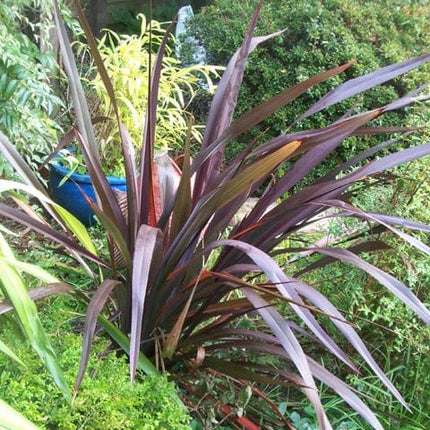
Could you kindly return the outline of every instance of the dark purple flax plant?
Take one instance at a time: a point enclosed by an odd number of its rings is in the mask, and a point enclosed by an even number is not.
[[[93,57],[110,96],[122,138],[121,142],[127,179],[127,192],[123,202],[111,190],[102,172],[93,126],[66,30],[55,2],[55,16],[63,60],[73,98],[76,121],[76,133],[97,193],[97,201],[90,202],[109,241],[111,259],[98,257],[82,225],[59,207],[51,204],[48,193],[5,136],[0,135],[1,151],[50,215],[47,222],[27,204],[25,210],[0,202],[0,214],[40,233],[60,244],[86,268],[93,279],[94,289],[88,294],[76,293],[79,298],[88,302],[81,363],[75,389],[76,394],[84,374],[97,321],[129,356],[131,381],[135,378],[137,368],[152,374],[161,363],[164,368],[198,372],[208,370],[239,380],[272,385],[293,386],[302,391],[314,408],[321,429],[332,429],[320,400],[317,380],[331,388],[375,429],[383,429],[375,415],[346,383],[323,366],[314,352],[323,348],[352,372],[359,373],[355,360],[360,356],[397,400],[407,406],[401,395],[382,371],[349,320],[319,290],[300,279],[303,273],[337,261],[356,266],[374,278],[396,296],[426,324],[430,324],[430,312],[408,288],[389,274],[367,262],[361,254],[384,249],[384,243],[370,235],[356,235],[342,245],[285,248],[286,239],[312,223],[315,217],[330,207],[336,209],[335,215],[355,217],[363,222],[363,230],[377,227],[389,230],[425,253],[430,253],[429,247],[404,230],[430,231],[429,226],[390,215],[365,212],[349,204],[348,193],[352,186],[398,165],[430,154],[430,142],[377,158],[373,157],[388,141],[366,151],[310,185],[297,187],[301,180],[350,136],[412,132],[404,127],[378,128],[370,123],[383,114],[426,99],[418,90],[384,106],[353,115],[349,113],[325,128],[286,133],[258,145],[252,142],[236,157],[227,161],[223,153],[231,141],[316,85],[342,73],[351,63],[321,73],[284,91],[233,121],[236,102],[248,56],[256,47],[281,33],[252,37],[263,1],[259,3],[242,44],[231,60],[220,81],[211,105],[200,152],[191,159],[189,144],[185,142],[180,185],[176,188],[169,186],[169,166],[155,177],[153,159],[158,84],[163,53],[168,39],[167,34],[154,61],[142,148],[138,164],[132,157],[132,143],[118,116],[112,87],[79,4],[74,0]],[[332,105],[397,77],[429,61],[430,53],[383,68],[339,85],[297,118],[296,123]],[[319,255],[320,259],[297,275],[287,262],[302,253]],[[347,354],[327,331],[328,320],[349,343],[357,354]],[[257,194],[261,197],[245,217],[232,225],[231,221],[246,201]],[[277,356],[282,365],[275,368],[254,360],[259,356]],[[256,320],[255,329],[238,328],[237,322],[247,314]],[[104,305],[113,300],[120,317],[117,322]],[[43,294],[55,294],[60,286],[52,284]],[[276,261],[282,253],[284,262],[281,267]],[[282,314],[276,305],[284,302]],[[277,170],[287,162],[290,167]],[[270,180],[278,170],[276,181]],[[157,199],[161,188],[163,199]],[[314,342],[319,348],[309,348]]]

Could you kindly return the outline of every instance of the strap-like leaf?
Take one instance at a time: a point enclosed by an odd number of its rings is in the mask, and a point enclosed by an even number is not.
[[[308,117],[332,105],[390,80],[415,68],[429,61],[430,61],[430,54],[425,54],[419,57],[382,68],[368,74],[348,81],[332,90],[301,116],[297,121]]]
[[[8,430],[40,430],[37,426],[33,424],[26,418],[2,400],[0,399],[0,423],[1,428]]]
[[[102,316],[99,316],[98,321],[104,328],[109,335],[120,347],[126,354],[130,355],[130,343],[129,339],[121,330],[108,320]],[[137,368],[143,372],[148,375],[158,376],[159,372],[149,359],[141,352],[138,354]]]
[[[161,74],[162,62],[167,43],[176,21],[174,19],[167,29],[160,44],[154,66],[150,76],[147,110],[145,118],[145,127],[143,133],[143,139],[140,160],[141,158],[139,181],[139,186],[140,195],[138,200],[140,207],[140,218],[137,225],[146,224],[155,227],[157,220],[155,206],[155,202],[152,166],[154,154],[154,145],[156,122],[157,108],[160,78]]]
[[[151,267],[158,263],[153,260],[156,247],[159,230],[153,227],[142,225],[138,233],[133,259],[132,285],[131,288],[131,324],[130,347],[130,373],[132,382],[136,371],[140,347],[143,317]]]
[[[225,205],[239,195],[250,190],[253,184],[257,183],[267,176],[278,165],[290,157],[293,152],[300,146],[300,142],[291,142],[264,158],[246,167],[231,180],[224,184],[218,189],[205,195],[198,204],[196,204],[188,220],[177,237],[167,252],[164,259],[165,265],[162,267],[158,278],[160,282],[167,277],[170,272],[174,270],[184,252],[189,249],[196,239],[198,239],[205,227],[208,221],[213,215],[215,211]],[[159,293],[167,300],[168,290]]]
[[[46,224],[34,219],[34,218],[20,211],[10,207],[0,202],[0,215],[4,216],[30,228],[36,232],[40,233],[60,244],[69,250],[75,252],[104,267],[107,267],[106,263],[83,247],[79,245],[76,241],[61,233]]]
[[[275,335],[298,370],[306,386],[303,390],[315,409],[319,424],[321,429],[330,429],[332,428],[326,416],[318,395],[318,391],[305,355],[300,344],[283,318],[279,313],[257,294],[250,289],[244,287],[243,291],[245,295]]]
[[[55,282],[55,283],[42,286],[34,289],[28,290],[28,294],[30,298],[34,301],[38,300],[42,298],[47,297],[51,295],[56,295],[68,292],[74,291],[74,287],[68,284],[60,282]],[[13,309],[13,303],[9,300],[5,300],[0,302],[0,315]],[[41,269],[36,266],[32,266],[34,268]],[[34,276],[37,276],[37,272],[34,272]]]
[[[21,327],[25,335],[44,363],[54,380],[66,399],[71,400],[71,395],[67,383],[54,351],[45,333],[39,318],[36,307],[32,299],[28,295],[26,287],[22,278],[14,263],[13,255],[5,239],[0,234],[0,287],[5,295],[12,303]]]
[[[105,214],[111,218],[113,223],[117,225],[124,237],[127,237],[126,224],[114,194],[101,167],[98,151],[98,145],[95,137],[95,133],[85,94],[80,81],[80,76],[75,61],[73,52],[71,48],[66,29],[60,13],[57,0],[54,0],[54,15],[61,52],[63,56],[64,66],[67,74],[78,127],[76,134],[80,143],[85,161],[85,164],[91,178],[98,201]]]
[[[78,391],[85,373],[89,358],[91,346],[94,336],[97,322],[99,315],[107,301],[113,289],[121,284],[119,281],[107,279],[97,289],[88,306],[85,322],[83,334],[84,337],[80,363],[74,391],[74,397]]]
[[[353,265],[363,270],[373,277],[388,289],[402,301],[420,317],[426,324],[430,325],[430,312],[416,296],[402,283],[387,273],[363,260],[356,255],[349,251],[341,248],[315,248],[316,251]]]

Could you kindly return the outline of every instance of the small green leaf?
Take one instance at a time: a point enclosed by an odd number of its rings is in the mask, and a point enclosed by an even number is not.
[[[249,402],[252,396],[252,390],[250,386],[248,385],[247,384],[240,392],[238,398],[238,403],[241,407],[245,408]]]
[[[4,92],[3,99],[3,100],[7,101],[8,100],[12,97],[16,90],[18,86],[19,82],[15,80],[10,80]]]

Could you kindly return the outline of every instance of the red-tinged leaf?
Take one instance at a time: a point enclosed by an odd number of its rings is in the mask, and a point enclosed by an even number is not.
[[[140,187],[140,195],[139,199],[140,209],[140,214],[139,225],[143,224],[147,224],[154,227],[157,223],[157,219],[155,211],[155,202],[152,167],[154,155],[153,151],[154,145],[156,121],[159,86],[162,66],[162,61],[168,40],[175,24],[176,17],[167,29],[160,44],[154,66],[150,77],[148,101],[147,110],[145,118],[145,127],[143,133],[139,181]]]
[[[263,1],[261,0],[256,7],[254,14],[241,46],[231,59],[218,85],[217,91],[212,101],[211,107],[206,125],[205,132],[202,144],[202,151],[210,146],[214,141],[220,137],[231,124],[247,60],[251,52],[261,43],[271,38],[281,34],[283,31],[264,36],[252,38],[252,34],[254,30],[259,16]],[[200,165],[196,178],[196,184],[193,197],[195,201],[204,194],[205,190],[208,190],[215,179],[222,162],[223,147],[219,147],[205,162]]]
[[[308,357],[309,364],[315,377],[331,388],[347,403],[356,411],[376,430],[383,430],[382,426],[377,418],[371,410],[364,403],[350,388],[348,385],[331,373],[313,359]]]
[[[97,217],[99,221],[103,226],[106,232],[112,239],[116,247],[122,257],[125,264],[128,269],[131,270],[132,265],[130,252],[129,247],[127,240],[118,229],[117,225],[113,223],[111,218],[104,213],[94,202],[85,195],[84,196],[87,202]]]
[[[430,232],[430,226],[422,223],[409,220],[404,218],[388,215],[377,213],[369,212],[365,212],[370,216],[374,217],[374,218],[387,224],[394,225],[414,230]]]
[[[59,42],[65,69],[67,75],[74,107],[78,128],[76,134],[81,145],[86,167],[91,178],[98,201],[105,214],[111,218],[121,231],[125,238],[127,234],[126,229],[126,224],[113,191],[109,184],[101,167],[98,151],[98,145],[95,137],[95,133],[84,90],[83,90],[73,53],[65,26],[60,13],[57,0],[54,0],[54,14]]]
[[[319,111],[339,102],[390,80],[413,69],[422,65],[430,60],[430,54],[425,54],[419,57],[382,68],[366,75],[350,80],[332,90],[321,99],[300,117],[297,121],[299,121],[310,116]]]
[[[77,13],[81,25],[84,30],[87,41],[98,72],[109,97],[112,108],[116,118],[120,133],[124,165],[126,174],[128,203],[129,226],[134,226],[135,234],[130,237],[131,242],[131,247],[133,247],[134,238],[137,233],[136,220],[138,217],[138,208],[139,206],[137,196],[136,173],[134,158],[133,144],[129,135],[120,120],[119,113],[115,96],[113,85],[104,65],[102,58],[98,49],[98,45],[93,35],[79,1],[73,0],[74,7]],[[115,210],[115,216],[118,217],[119,213]],[[120,228],[123,229],[122,223],[120,222]]]
[[[261,198],[248,216],[243,222],[238,229],[246,228],[255,223],[277,199],[288,191],[302,179],[315,167],[330,154],[348,137],[356,130],[377,116],[378,112],[365,112],[367,113],[340,122],[321,130],[317,130],[314,132],[308,132],[307,137],[303,136],[302,147],[308,147],[310,150],[299,159],[282,178],[278,180],[276,184],[271,187],[270,191]]]
[[[421,145],[403,150],[403,151],[388,155],[373,161],[347,175],[344,176],[337,180],[330,180],[312,185],[296,193],[276,207],[270,214],[270,223],[267,227],[265,232],[259,231],[255,231],[252,233],[261,237],[270,238],[278,236],[295,224],[307,219],[308,214],[312,214],[314,211],[308,203],[323,199],[336,199],[349,187],[354,183],[382,172],[386,170],[397,166],[426,156],[430,154],[430,142]],[[295,220],[291,215],[286,222],[276,225],[274,221],[277,217],[283,216],[293,210],[297,216]]]
[[[325,255],[328,255],[337,259],[353,265],[363,270],[377,280],[388,289],[402,301],[422,319],[426,324],[430,325],[430,312],[416,296],[402,283],[387,273],[363,260],[351,252],[347,250],[339,248],[315,248],[316,251]]]
[[[283,147],[261,159],[245,167],[233,177],[219,188],[215,192],[210,198],[205,205],[211,209],[212,215],[217,208],[224,205],[238,196],[252,189],[253,185],[258,183],[262,180],[279,165],[289,159],[292,154],[300,147],[302,141],[294,141],[288,143]]]
[[[24,199],[22,195],[18,194],[14,194],[13,192],[8,193],[13,200],[17,207],[27,214],[29,216],[42,223],[47,224],[48,224],[46,220],[45,220],[40,212],[40,210],[38,211],[32,206],[28,200]]]
[[[316,415],[321,429],[332,429],[323,408],[318,395],[318,391],[305,355],[300,344],[283,318],[279,313],[257,294],[249,288],[243,288],[242,291],[269,327],[281,344],[298,370],[306,386],[303,390],[315,409]]]
[[[172,242],[186,222],[191,212],[192,208],[191,196],[192,192],[191,178],[191,174],[190,170],[191,166],[190,140],[191,134],[191,123],[190,121],[185,146],[185,151],[182,166],[182,173],[175,200],[171,220],[171,226],[169,236],[169,242]]]
[[[294,284],[296,280],[285,275],[281,269],[271,257],[259,249],[247,243],[234,240],[221,240],[206,246],[206,252],[218,246],[230,246],[236,248],[249,256],[262,271],[266,274],[283,296],[286,299],[290,302],[292,308],[311,330],[322,344],[352,369],[355,371],[356,367],[346,355],[327,334],[316,320],[308,308],[294,288]],[[222,273],[218,273],[218,277],[223,278],[223,272],[228,272],[230,268],[227,261]],[[236,278],[230,280],[239,286],[243,286],[244,282]],[[320,310],[325,314],[325,309]],[[314,311],[320,311],[317,309],[311,309]]]
[[[343,351],[338,346],[331,337],[327,334],[316,320],[296,290],[297,284],[297,280],[289,276],[287,276],[271,257],[259,249],[239,241],[223,240],[217,243],[235,247],[248,255],[266,274],[283,297],[288,300],[292,308],[323,345],[353,370],[356,371],[356,367]],[[331,307],[316,308],[333,319],[339,319],[339,314],[330,313]],[[339,320],[344,323],[348,324],[341,315]]]
[[[382,428],[378,420],[373,413],[355,393],[351,389],[348,385],[334,375],[310,357],[307,356],[308,363],[312,372],[313,376],[334,390],[347,403],[367,421],[371,425],[376,429],[381,430]],[[263,344],[262,342],[250,344],[239,342],[236,347],[248,347],[257,352],[268,353],[289,359],[288,356],[283,348],[275,345]],[[285,377],[290,380],[298,386],[304,386],[303,382],[299,376],[284,372],[280,369],[276,369],[280,376]]]
[[[4,216],[10,219],[28,227],[37,232],[42,234],[63,246],[67,249],[80,255],[98,264],[103,267],[108,267],[108,265],[98,257],[81,246],[75,241],[64,234],[57,231],[45,223],[41,222],[26,214],[13,208],[9,207],[5,204],[0,202],[0,215]]]
[[[381,425],[373,413],[355,393],[351,390],[349,386],[310,357],[306,356],[313,376],[334,390],[347,403],[367,421],[371,425],[378,430],[382,429]],[[288,355],[283,348],[278,346],[272,342],[268,343],[258,342],[236,341],[234,345],[238,348],[248,348],[257,352],[273,354],[284,358],[289,359]],[[303,380],[299,376],[277,369],[278,374],[298,386],[304,386]],[[213,359],[210,358],[206,360],[208,362]]]
[[[182,333],[186,318],[193,300],[196,287],[199,281],[197,280],[183,308],[175,322],[171,330],[163,343],[163,352],[162,350],[163,357],[167,357],[168,359],[172,359],[177,349],[180,337]]]
[[[225,130],[221,136],[215,140],[206,148],[201,151],[196,158],[193,164],[193,170],[197,169],[201,164],[217,150],[225,145],[229,141],[234,138],[247,131],[264,120],[279,109],[294,100],[313,86],[326,80],[342,72],[350,66],[353,62],[349,62],[344,65],[324,72],[314,76],[287,89],[267,101],[248,111],[233,124]]]
[[[92,150],[87,144],[79,132],[77,132],[77,137],[81,144],[82,152],[85,159],[85,164],[91,178],[98,204],[105,215],[111,219],[111,223],[114,223],[121,232],[123,237],[127,237],[127,229],[126,222],[115,194],[101,166],[99,156],[97,152]]]
[[[294,285],[298,292],[309,300],[321,309],[324,309],[327,314],[330,315],[333,323],[349,341],[370,366],[374,372],[399,401],[406,407],[408,407],[402,396],[387,377],[376,362],[361,339],[355,331],[343,318],[342,314],[331,303],[326,297],[305,283],[298,282]]]
[[[400,133],[406,136],[415,131],[421,130],[425,129],[425,126],[395,126],[379,127],[365,126],[357,130],[354,134],[356,136],[378,135],[383,134],[387,135],[396,133]]]
[[[419,146],[409,148],[399,152],[388,155],[372,162],[346,176],[338,182],[341,183],[352,180],[356,181],[365,177],[368,177],[397,166],[401,164],[404,164],[414,160],[422,158],[430,154],[430,141]]]
[[[58,153],[63,149],[68,147],[70,143],[74,140],[75,136],[75,130],[73,129],[67,132],[60,140],[57,145],[47,158],[44,161],[40,166],[38,170],[41,171],[47,166],[49,162],[53,160]]]
[[[280,345],[279,341],[272,335],[259,331],[248,330],[228,328],[217,328],[215,332],[208,330],[204,327],[180,343],[185,346],[194,344],[198,344],[200,345],[206,342],[212,342],[215,340],[231,340],[234,342],[243,339],[250,339],[262,345]],[[317,338],[309,333],[297,324],[292,321],[286,320],[286,323],[295,331],[315,342],[320,342]]]
[[[70,46],[70,42],[68,36],[64,23],[59,10],[58,1],[54,0],[54,16],[64,67],[68,76],[71,93],[74,104],[77,124],[84,141],[88,143],[93,151],[97,153],[97,145],[86,98],[80,82],[80,76],[76,66],[73,52]]]
[[[385,249],[390,249],[390,247],[385,243],[379,240],[375,241],[372,240],[352,246],[347,249],[355,254],[358,254],[364,252],[373,252]],[[337,261],[338,260],[332,257],[324,256],[318,260],[308,265],[298,272],[294,274],[294,278],[298,278],[304,274],[315,270]],[[327,243],[322,243],[320,242],[308,248],[308,250],[303,252],[307,255],[315,253],[315,248],[319,248],[323,246],[327,247]]]
[[[127,187],[127,206],[128,222],[127,222],[129,233],[128,239],[130,240],[129,247],[130,249],[134,249],[134,242],[138,232],[140,215],[140,205],[138,200],[140,196],[138,188],[137,169],[135,160],[133,143],[131,137],[125,128],[122,123],[119,123],[121,139],[123,145],[124,163]]]
[[[133,382],[136,371],[140,347],[143,317],[151,267],[156,264],[154,258],[159,230],[150,226],[142,225],[139,230],[136,241],[136,245],[133,258],[133,265],[131,295],[131,324],[130,347],[130,373],[131,379]]]
[[[258,182],[267,176],[278,165],[287,159],[295,150],[300,144],[300,142],[289,142],[291,143],[264,158],[246,167],[232,179],[214,191],[205,196],[194,206],[193,211],[182,229],[167,252],[164,259],[166,263],[161,269],[158,279],[165,279],[173,271],[183,255],[185,251],[190,251],[190,247],[195,241],[199,239],[210,218],[211,218],[216,210],[227,204],[236,197],[250,189],[254,183]],[[159,292],[167,301],[168,291],[164,285],[164,290]]]
[[[287,387],[305,387],[302,379],[297,374],[290,373],[287,380],[273,376],[268,376],[261,372],[256,372],[250,369],[243,363],[237,363],[230,361],[220,359],[213,356],[205,357],[204,365],[212,368],[221,374],[227,375],[236,379],[250,381],[262,384],[277,385]],[[256,351],[261,350],[261,344],[255,343],[247,341],[249,342],[238,342],[237,346],[233,342],[224,345],[223,347],[227,350],[233,348],[245,348],[243,349],[253,350],[255,345]],[[254,363],[249,363],[249,368],[255,365]],[[276,374],[276,370],[272,369],[273,374]],[[215,350],[217,349],[217,345],[215,345]]]
[[[21,156],[14,146],[4,134],[0,132],[0,152],[12,166],[25,183],[34,187],[38,191],[42,193],[48,197],[45,189],[41,183],[32,170]]]
[[[217,90],[212,102],[206,126],[204,138],[202,144],[202,149],[204,149],[220,136],[230,125],[236,104],[247,60],[250,54],[260,43],[282,33],[281,32],[271,35],[253,38],[252,35],[256,26],[263,2],[264,1],[260,0],[257,6],[245,35],[241,46],[232,57],[218,85]]]
[[[21,156],[14,146],[4,134],[0,132],[0,152],[12,166],[25,183],[44,195],[48,200],[48,195],[45,188],[24,159]],[[61,220],[46,200],[40,199],[41,204],[54,219],[62,225]]]
[[[72,0],[74,8],[76,12],[81,26],[84,31],[87,42],[91,52],[91,55],[96,65],[99,74],[107,92],[114,112],[119,121],[118,110],[114,91],[112,83],[110,78],[107,72],[102,59],[100,53],[98,49],[98,45],[95,39],[92,31],[85,14],[82,8],[79,0]]]
[[[325,180],[330,179],[334,179],[340,172],[344,171],[348,171],[351,167],[358,166],[360,163],[376,154],[376,153],[389,146],[395,143],[409,135],[411,133],[406,133],[401,136],[382,142],[377,145],[371,147],[352,158],[341,164],[327,174],[323,179]]]
[[[74,287],[68,284],[61,282],[50,284],[44,286],[28,290],[28,294],[30,298],[35,301],[48,296],[55,294],[55,295],[69,292],[74,291]],[[0,301],[0,315],[13,309],[12,303],[8,300]]]
[[[83,344],[80,363],[74,391],[74,396],[76,396],[82,381],[88,363],[91,346],[94,336],[98,317],[110,295],[113,289],[122,284],[118,281],[107,279],[97,289],[88,306],[83,333]]]
[[[294,228],[313,216],[319,211],[316,206],[308,204],[316,200],[327,199],[337,199],[348,188],[353,184],[365,178],[373,176],[381,172],[401,164],[418,159],[430,154],[430,143],[426,143],[416,147],[409,148],[397,153],[391,154],[371,162],[347,175],[335,180],[329,180],[304,188],[279,204],[268,214],[264,218],[264,222],[259,224],[257,227],[241,237],[242,240],[256,245],[263,249],[272,249],[282,239],[282,235]],[[285,214],[289,214],[286,218]]]
[[[167,152],[162,152],[155,155],[155,159],[154,164],[156,165],[158,182],[160,189],[160,201],[159,208],[157,208],[157,219],[159,219],[162,212],[168,207],[169,207],[176,197],[178,188],[181,178],[181,171],[175,162],[168,156]]]
[[[338,200],[329,200],[325,202],[330,206],[343,209],[347,212],[357,216],[368,220],[377,222],[381,224],[404,240],[423,252],[430,255],[430,247],[425,244],[421,241],[408,234],[401,231],[391,226],[391,223],[384,222],[384,217],[379,215],[366,212],[354,207],[348,203]],[[412,223],[417,230],[417,226],[421,226],[420,230],[430,232],[430,227],[422,224],[416,223]],[[398,223],[405,227],[409,223],[405,218],[401,223],[401,218],[397,218]],[[391,221],[394,221],[395,217],[391,217]]]

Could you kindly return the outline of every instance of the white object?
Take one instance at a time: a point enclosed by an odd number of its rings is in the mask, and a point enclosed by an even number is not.
[[[178,12],[178,17],[175,34],[176,40],[177,42],[175,50],[176,57],[180,59],[180,53],[181,49],[182,39],[181,35],[186,34],[186,25],[188,20],[194,16],[194,13],[191,5],[187,5],[180,8]],[[199,44],[197,39],[192,36],[187,36],[184,41],[188,43],[193,47],[193,64],[206,64],[206,53],[203,47]]]

